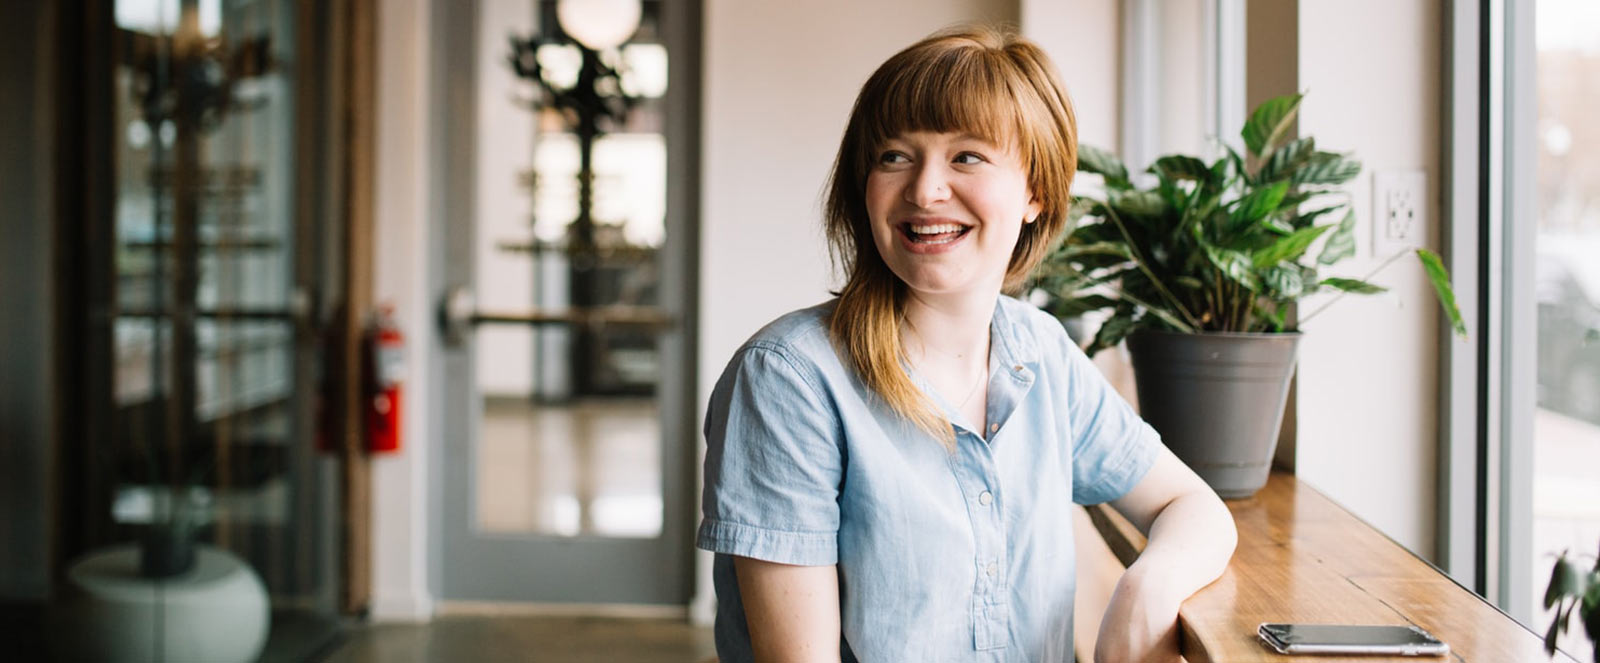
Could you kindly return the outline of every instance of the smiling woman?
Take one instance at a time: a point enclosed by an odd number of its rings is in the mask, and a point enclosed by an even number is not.
[[[1108,502],[1151,538],[1144,554],[1124,575],[1111,600],[1097,645],[1100,660],[1177,660],[1175,621],[1180,601],[1219,575],[1235,544],[1233,522],[1222,504],[1110,387],[1052,317],[1011,297],[1064,227],[1076,154],[1075,117],[1053,67],[1036,46],[1013,35],[977,27],[934,35],[889,58],[864,84],[841,142],[824,215],[831,248],[846,281],[836,300],[781,317],[756,334],[734,355],[714,389],[707,413],[704,513],[696,544],[715,553],[716,639],[721,660],[1072,660],[1074,573],[1072,505]]]

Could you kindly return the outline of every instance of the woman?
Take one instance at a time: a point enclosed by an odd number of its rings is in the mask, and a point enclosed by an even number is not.
[[[1180,602],[1221,574],[1237,536],[1229,512],[1203,482],[1160,444],[1157,434],[1120,399],[1051,316],[1006,295],[1017,290],[1065,225],[1076,158],[1075,122],[1067,96],[1043,52],[1019,37],[976,28],[936,34],[891,57],[865,82],[852,112],[833,171],[826,208],[829,245],[848,279],[836,300],[784,316],[760,331],[737,352],[714,389],[707,416],[704,513],[697,544],[716,553],[717,644],[721,660],[1071,661],[1074,572],[1071,505],[1108,502],[1149,535],[1148,549],[1120,580],[1103,620],[1095,658],[1101,661],[1177,660],[1175,620]]]

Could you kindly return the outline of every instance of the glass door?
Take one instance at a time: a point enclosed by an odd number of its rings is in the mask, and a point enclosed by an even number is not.
[[[447,249],[447,369],[442,581],[444,599],[469,600],[685,605],[690,593],[688,490],[694,473],[686,453],[692,438],[690,323],[688,219],[680,197],[668,193],[669,171],[689,164],[673,128],[684,103],[675,48],[684,36],[686,3],[640,2],[634,16],[590,15],[551,0],[478,0],[475,12],[452,27],[446,52],[470,54],[471,61],[446,66],[475,72],[470,98],[474,132],[451,145],[451,164],[472,163],[474,188],[451,189],[450,219],[470,218],[444,232]],[[619,19],[622,26],[610,37],[583,31]]]
[[[86,191],[105,181],[106,204],[83,219],[65,269],[86,296],[74,336],[83,340],[79,387],[68,396],[85,420],[86,467],[72,467],[87,487],[71,528],[80,547],[67,564],[84,660],[116,655],[148,656],[150,660],[305,660],[336,635],[339,580],[335,459],[317,451],[317,409],[324,361],[320,302],[337,292],[329,256],[338,224],[318,222],[317,154],[305,150],[320,123],[316,53],[303,27],[321,25],[330,9],[292,0],[117,0],[88,4],[86,80],[101,87],[86,94]]]

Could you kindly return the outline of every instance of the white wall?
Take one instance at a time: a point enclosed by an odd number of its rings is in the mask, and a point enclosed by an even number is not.
[[[1119,0],[1020,0],[1020,25],[1022,33],[1041,47],[1056,64],[1075,110],[1080,142],[1113,151],[1120,143],[1120,90],[1121,32]]]
[[[984,0],[820,0],[801,2],[770,0],[706,0],[704,11],[704,54],[700,276],[701,328],[698,403],[704,404],[721,370],[740,344],[767,322],[788,311],[824,301],[833,285],[821,224],[820,205],[823,188],[855,94],[872,70],[890,55],[931,32],[951,24],[976,20],[1017,22],[1017,4]],[[712,604],[709,554],[698,557],[699,589],[693,612],[696,619],[707,620]]]
[[[1430,559],[1434,555],[1437,420],[1437,305],[1417,260],[1407,257],[1393,264],[1373,280],[1392,289],[1393,296],[1346,297],[1305,325],[1299,372],[1297,471],[1300,477],[1412,550]],[[1334,270],[1340,275],[1361,276],[1382,259],[1371,255],[1372,172],[1421,168],[1428,176],[1426,245],[1437,250],[1440,131],[1440,3],[1423,0],[1302,1],[1299,11],[1300,88],[1309,91],[1300,113],[1300,134],[1315,136],[1320,148],[1353,152],[1366,166],[1354,187],[1360,253]],[[1318,298],[1301,304],[1302,317],[1322,304]]]
[[[375,277],[374,295],[377,302],[392,302],[410,351],[407,380],[408,393],[415,394],[401,424],[406,447],[401,454],[375,457],[372,462],[372,617],[376,620],[428,619],[432,613],[432,599],[427,588],[428,487],[426,470],[431,442],[427,440],[429,408],[424,401],[431,378],[423,349],[436,346],[426,276],[428,272],[426,237],[429,205],[428,140],[429,0],[388,0],[377,4],[376,140]]]

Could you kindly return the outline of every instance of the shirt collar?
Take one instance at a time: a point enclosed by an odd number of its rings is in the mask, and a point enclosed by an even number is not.
[[[1038,344],[1031,329],[1024,320],[1016,320],[1017,312],[1011,309],[1018,303],[1009,296],[1002,295],[997,299],[996,308],[991,325],[991,336],[995,358],[1000,360],[1005,370],[1014,372],[1016,367],[1036,367],[1040,360]]]

